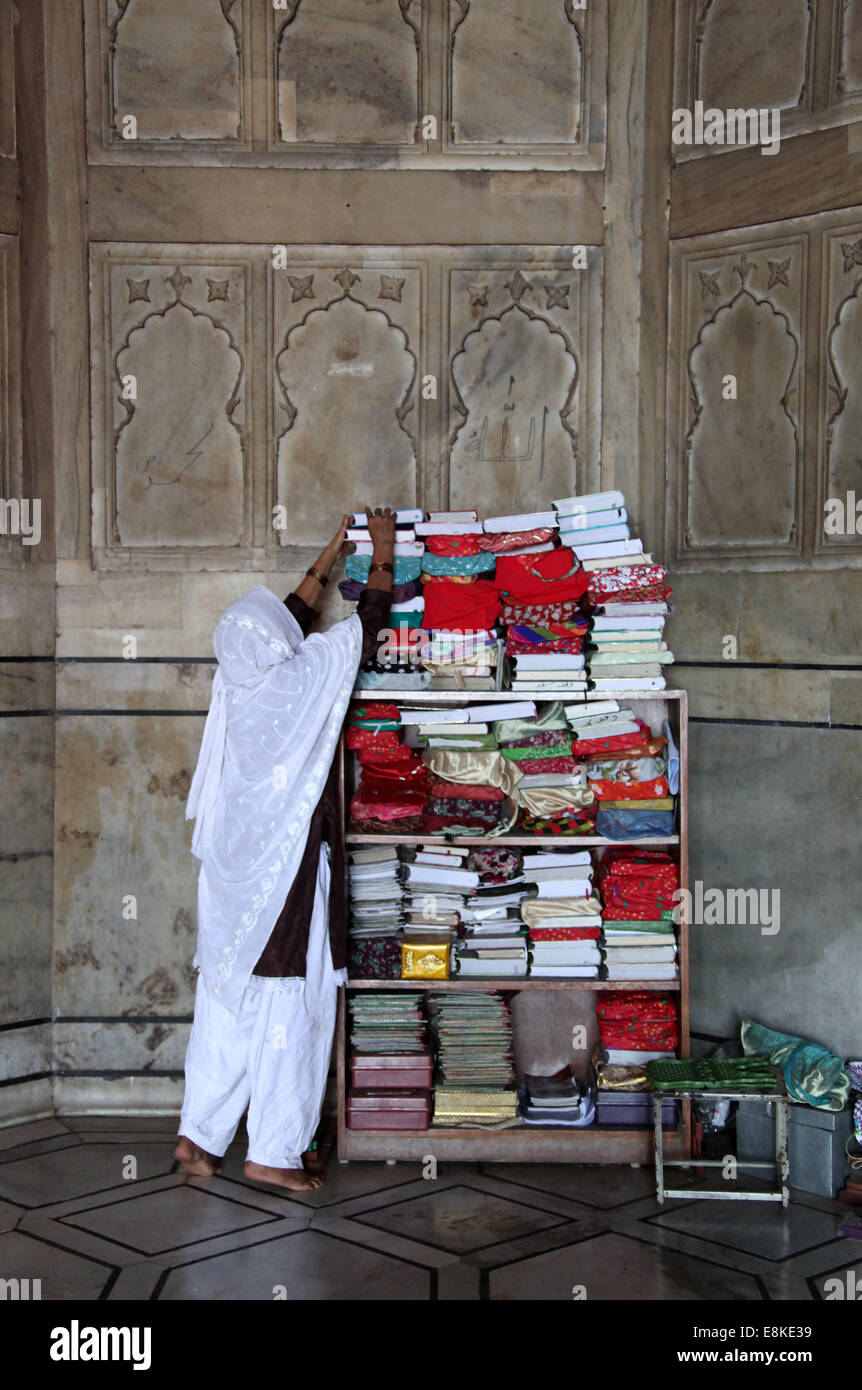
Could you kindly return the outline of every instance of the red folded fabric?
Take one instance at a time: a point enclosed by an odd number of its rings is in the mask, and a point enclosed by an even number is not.
[[[448,782],[436,782],[431,784],[428,790],[431,797],[438,797],[465,798],[470,800],[483,801],[503,801],[505,794],[502,789],[491,786],[475,784],[460,784]]]
[[[477,579],[473,584],[457,584],[448,580],[426,585],[423,592],[425,597],[424,627],[431,629],[444,629],[452,631],[487,631],[497,622],[500,607],[498,585],[488,580]]]
[[[357,726],[348,726],[345,733],[345,746],[351,750],[374,750],[382,752],[391,750],[401,746],[401,739],[398,730],[375,730]]]
[[[581,616],[580,607],[586,603],[589,596],[585,593],[580,600],[524,604],[516,602],[503,602],[501,610],[502,621],[508,624],[535,624],[546,625],[550,622],[578,620]]]
[[[590,572],[588,578],[588,590],[597,603],[603,599],[634,600],[634,592],[650,587],[664,584],[666,571],[662,565],[626,565],[623,559],[618,566],[611,566]]]
[[[384,762],[375,758],[363,758],[361,762],[363,778],[373,779],[380,782],[423,783],[427,781],[427,768],[416,750],[409,750],[412,756],[408,759],[403,759],[396,762]]]
[[[359,749],[357,756],[360,764],[364,765],[368,763],[382,762],[396,763],[407,762],[411,759],[412,750],[404,744],[399,744],[395,747],[390,749],[382,749],[377,745],[367,749]]]
[[[601,933],[600,928],[536,928],[530,927],[529,934],[533,940],[546,940],[550,941],[563,940],[598,940]]]
[[[530,555],[502,555],[498,558],[495,577],[496,583],[510,605],[548,604],[558,601],[575,601],[585,593],[588,587],[588,579],[570,547],[558,547],[552,551]]]
[[[557,533],[555,529],[549,528],[534,528],[534,529],[516,532],[484,533],[478,538],[478,546],[481,551],[499,554],[531,546],[545,543],[553,538]]]
[[[379,720],[384,721],[395,721],[400,723],[400,712],[398,706],[394,704],[381,702],[371,702],[366,704],[353,706],[348,716],[347,724],[353,724],[360,720],[367,721]]]
[[[596,998],[598,1020],[657,1020],[662,1019],[676,1021],[678,1017],[678,1007],[676,999],[672,995],[641,991],[622,992],[621,991],[598,991]]]
[[[469,534],[449,536],[445,535],[429,536],[423,538],[426,551],[435,556],[441,556],[464,557],[479,554],[483,548],[480,543],[482,538],[480,533],[469,533]]]
[[[560,756],[552,758],[533,758],[513,760],[521,776],[549,774],[574,774],[577,765],[573,757]]]
[[[637,719],[640,731],[636,734],[620,734],[606,738],[576,739],[573,745],[573,753],[579,758],[601,753],[631,750],[638,756],[642,756],[642,749],[637,745],[648,742],[651,738],[650,727],[641,719]]]
[[[650,780],[630,783],[595,779],[590,779],[590,787],[598,800],[646,800],[666,798],[669,794],[669,785],[664,775]]]

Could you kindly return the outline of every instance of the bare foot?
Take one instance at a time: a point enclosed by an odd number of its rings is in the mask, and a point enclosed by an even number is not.
[[[302,1169],[280,1168],[262,1165],[248,1160],[244,1166],[244,1175],[250,1180],[299,1191],[313,1190],[321,1187],[325,1181],[323,1177],[310,1175]]]
[[[213,1176],[222,1169],[222,1159],[201,1149],[186,1137],[181,1135],[174,1150],[174,1157],[179,1161],[183,1171],[189,1175],[200,1176]]]

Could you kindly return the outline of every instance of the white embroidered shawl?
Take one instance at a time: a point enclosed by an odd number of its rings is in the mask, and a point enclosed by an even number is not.
[[[243,990],[267,941],[300,865],[311,819],[329,772],[362,650],[362,625],[355,613],[326,632],[304,638],[295,618],[270,590],[259,585],[225,611],[215,629],[213,644],[218,661],[201,748],[187,803],[186,818],[197,818],[191,849],[199,860],[197,961],[208,989],[232,1012],[237,1014]]]

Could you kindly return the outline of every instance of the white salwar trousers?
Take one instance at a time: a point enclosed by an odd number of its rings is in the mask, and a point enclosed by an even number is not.
[[[325,969],[319,972],[313,998],[306,998],[306,981],[251,976],[236,1017],[208,992],[202,975],[198,975],[193,1023],[185,1060],[185,1094],[178,1132],[209,1153],[220,1156],[226,1152],[247,1107],[248,1160],[270,1167],[299,1168],[319,1123],[332,1051],[338,988],[344,972],[333,972],[328,938],[329,848],[322,844],[309,937],[307,971],[313,959],[325,957]]]

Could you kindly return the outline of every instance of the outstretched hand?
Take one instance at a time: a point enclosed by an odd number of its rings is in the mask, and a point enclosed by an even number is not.
[[[328,559],[330,567],[343,557],[347,548],[346,530],[350,524],[351,518],[349,514],[345,514],[338,529],[326,548],[324,553]]]
[[[395,542],[396,513],[389,508],[376,508],[373,512],[370,507],[366,507],[367,524],[372,543],[375,548],[393,546]]]

